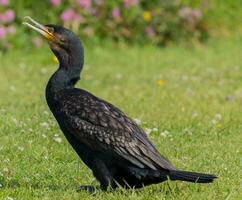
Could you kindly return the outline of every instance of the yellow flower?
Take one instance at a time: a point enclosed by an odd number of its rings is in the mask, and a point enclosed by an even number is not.
[[[157,80],[157,82],[156,82],[159,87],[162,88],[164,85],[164,81],[160,79],[161,80]]]
[[[59,61],[57,57],[55,56],[53,56],[52,59],[55,63],[59,64]]]
[[[152,17],[151,13],[148,11],[144,11],[143,14],[143,19],[147,22],[151,21]]]

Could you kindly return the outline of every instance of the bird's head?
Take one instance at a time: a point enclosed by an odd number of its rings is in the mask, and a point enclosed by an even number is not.
[[[36,31],[40,33],[47,41],[51,49],[58,59],[61,65],[66,66],[71,66],[77,64],[75,61],[81,62],[80,65],[83,65],[83,49],[79,38],[71,31],[70,30],[58,25],[46,24],[48,25],[43,25],[37,22],[30,17],[25,17],[25,21],[26,20],[23,24]]]

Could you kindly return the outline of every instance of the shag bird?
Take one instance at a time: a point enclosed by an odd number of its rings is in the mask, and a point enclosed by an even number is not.
[[[27,16],[24,24],[42,34],[46,39],[52,51],[59,60],[59,68],[52,76],[48,82],[46,89],[46,99],[49,107],[66,138],[84,163],[92,170],[93,174],[100,183],[100,188],[106,191],[109,187],[114,189],[119,186],[127,188],[139,188],[148,185],[162,182],[168,179],[185,181],[199,183],[210,183],[217,177],[215,175],[177,170],[175,166],[165,157],[160,154],[154,145],[148,138],[144,130],[137,125],[134,121],[118,108],[104,100],[95,96],[87,91],[75,87],[75,85],[80,78],[80,74],[82,70],[84,62],[84,50],[80,39],[71,31],[63,27],[56,25],[43,25]],[[82,186],[79,188],[90,192],[94,191],[94,186]]]

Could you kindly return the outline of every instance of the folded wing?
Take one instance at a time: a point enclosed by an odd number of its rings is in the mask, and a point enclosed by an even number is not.
[[[169,170],[175,169],[175,167],[171,164],[169,160],[162,156],[160,154],[149,140],[145,132],[132,120],[128,117],[120,110],[118,108],[107,102],[94,96],[86,91],[78,89],[73,89],[72,91],[68,90],[68,95],[64,95],[60,107],[60,114],[65,120],[66,126],[69,130],[79,141],[95,151],[99,151],[112,156],[124,159],[141,168],[145,168],[147,167],[155,170],[161,168]]]

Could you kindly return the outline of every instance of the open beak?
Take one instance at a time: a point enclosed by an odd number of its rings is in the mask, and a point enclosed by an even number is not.
[[[25,16],[27,17],[24,17],[24,19],[30,21],[28,22],[23,22],[23,25],[25,25],[34,30],[38,32],[44,36],[47,40],[51,41],[55,38],[52,32],[49,31],[51,30],[47,29],[49,28],[37,22],[30,17],[29,16]]]

